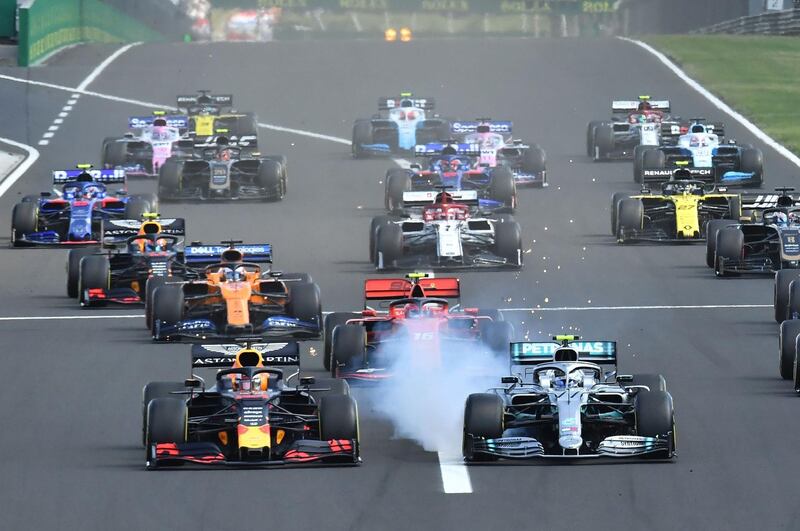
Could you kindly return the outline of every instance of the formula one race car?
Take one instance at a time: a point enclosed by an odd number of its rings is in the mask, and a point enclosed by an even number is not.
[[[145,301],[146,295],[165,282],[177,278],[198,278],[202,271],[193,270],[185,263],[183,251],[185,234],[185,220],[181,218],[165,219],[159,218],[157,214],[148,213],[140,220],[125,219],[103,222],[101,240],[104,253],[91,248],[78,248],[70,250],[67,263],[67,295],[77,299],[83,307],[104,306],[110,303],[125,304],[140,304]]]
[[[194,134],[197,142],[201,144],[209,142],[209,137],[214,137],[220,134],[223,130],[227,136],[237,138],[240,146],[257,149],[258,141],[258,120],[254,113],[241,113],[231,110],[233,99],[233,95],[215,95],[206,90],[200,90],[197,95],[185,95],[177,96],[177,106],[179,110],[189,116],[189,132]]]
[[[148,469],[190,464],[259,467],[310,464],[360,464],[358,407],[345,381],[303,377],[292,387],[286,382],[299,371],[299,350],[297,342],[280,344],[226,345],[192,345],[192,371],[217,368],[213,385],[206,389],[203,378],[195,375],[183,382],[150,382],[143,389],[143,439],[147,452],[146,465]],[[287,368],[295,374],[286,375]]]
[[[672,396],[666,391],[666,380],[660,375],[617,376],[616,342],[607,341],[580,341],[577,336],[556,336],[553,342],[511,343],[511,375],[500,379],[504,386],[468,396],[465,407],[463,438],[463,456],[467,463],[503,459],[553,458],[636,457],[670,459],[675,455],[676,435]]]
[[[502,319],[502,315],[497,310],[484,310],[460,307],[460,283],[458,278],[434,278],[426,274],[414,273],[404,278],[387,278],[369,279],[365,281],[365,304],[362,313],[336,312],[326,315],[324,338],[325,352],[324,363],[334,376],[353,380],[374,381],[390,377],[392,367],[398,355],[410,356],[410,364],[421,368],[439,365],[445,350],[463,348],[465,342],[484,348],[488,354],[505,351],[514,334],[512,325]],[[409,340],[415,345],[413,349],[404,349],[401,354],[391,345],[400,345]],[[378,303],[378,309],[369,305]]]
[[[686,163],[685,168],[692,172],[694,178],[711,183],[719,183],[731,186],[749,186],[760,187],[763,183],[763,153],[757,148],[735,144],[734,139],[722,144],[720,126],[711,127],[699,118],[694,118],[687,133],[680,136],[676,146],[647,147],[642,154],[641,182],[659,182],[669,179],[674,169],[681,163]]]
[[[433,98],[416,98],[409,92],[405,92],[396,97],[379,97],[378,106],[379,112],[370,119],[357,119],[353,128],[352,153],[354,158],[362,158],[371,155],[413,151],[416,145],[434,141],[449,136],[449,121],[431,113],[435,106]]]
[[[444,186],[440,192],[404,192],[404,204],[410,207],[419,204],[424,205],[420,214],[402,213],[393,210],[392,215],[373,218],[370,229],[370,257],[378,270],[419,266],[436,268],[489,267],[504,267],[521,268],[523,258],[520,226],[510,214],[493,215],[470,209],[478,204],[477,191],[448,192]]]
[[[160,167],[158,183],[159,197],[162,200],[232,200],[245,199],[268,200],[281,200],[285,195],[287,187],[287,174],[284,156],[262,156],[257,152],[244,151],[238,142],[220,135],[207,144],[199,144],[195,155],[188,157],[171,157]]]
[[[267,244],[242,244],[236,241],[229,241],[220,246],[193,245],[186,247],[184,252],[187,265],[192,266],[206,263],[201,279],[175,283],[167,282],[152,292],[152,334],[155,341],[177,341],[183,339],[229,339],[235,341],[261,341],[273,338],[313,339],[319,336],[322,322],[319,287],[306,274],[282,279],[282,273],[263,268],[260,264],[272,262],[271,246]]]
[[[170,115],[156,110],[152,116],[135,116],[129,118],[128,126],[131,132],[119,138],[106,138],[103,143],[102,158],[104,168],[120,168],[125,170],[128,176],[136,175],[153,176],[158,175],[159,168],[171,156],[190,156],[194,146],[194,138],[184,133],[189,123],[188,116]]]
[[[777,194],[766,195],[742,194],[742,210],[750,215],[745,217],[740,221],[730,221],[724,220],[708,222],[706,263],[719,277],[743,274],[772,274],[783,269],[795,269],[800,267],[800,208],[796,208],[800,201],[800,197],[789,195],[793,188],[776,188]]]
[[[688,171],[677,170],[670,181],[662,183],[660,193],[654,195],[649,188],[644,188],[641,194],[616,193],[612,196],[611,209],[611,229],[620,244],[633,241],[700,241],[705,239],[705,231],[708,221],[722,219],[738,221],[741,215],[741,200],[739,194],[726,194],[724,189],[716,190],[714,186],[692,179]]]
[[[512,121],[493,121],[487,118],[481,118],[475,121],[456,121],[451,124],[451,133],[462,140],[467,144],[479,146],[480,152],[478,160],[478,164],[493,168],[500,165],[508,166],[512,171],[516,184],[544,187],[548,186],[546,178],[546,156],[544,150],[536,144],[529,145],[518,139],[512,137]]]
[[[138,219],[146,212],[155,211],[158,207],[157,199],[149,194],[127,195],[125,191],[126,176],[124,170],[116,169],[93,170],[89,164],[80,164],[76,170],[61,170],[53,172],[53,185],[62,185],[61,192],[44,192],[39,196],[26,196],[13,209],[11,229],[11,242],[13,246],[54,245],[85,245],[98,243],[102,221],[113,219]],[[121,184],[119,190],[113,192],[106,189],[109,184]]]
[[[637,162],[640,158],[638,146],[674,145],[679,135],[686,130],[686,126],[670,116],[671,106],[668,100],[651,101],[649,96],[640,96],[638,101],[612,101],[612,117],[610,121],[591,121],[587,129],[587,153],[594,161],[632,158]],[[635,161],[635,168],[640,165]]]
[[[517,200],[516,185],[513,173],[509,167],[504,165],[493,167],[478,163],[476,159],[480,154],[480,147],[475,144],[466,144],[447,141],[417,146],[415,152],[417,157],[429,159],[426,170],[416,163],[408,169],[394,168],[387,171],[385,181],[385,205],[388,211],[404,209],[403,197],[406,192],[435,192],[443,186],[454,191],[476,191],[479,205],[483,210],[496,209],[509,210],[515,208]]]

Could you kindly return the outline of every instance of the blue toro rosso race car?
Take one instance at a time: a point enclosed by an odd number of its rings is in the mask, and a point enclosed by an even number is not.
[[[731,186],[748,186],[759,187],[764,183],[763,154],[760,149],[747,145],[738,145],[733,139],[724,144],[721,140],[722,133],[719,126],[711,128],[701,119],[694,119],[686,134],[680,136],[675,146],[659,146],[645,147],[642,156],[642,182],[647,183],[668,181],[676,168],[681,167],[690,171],[694,179]]]
[[[209,341],[220,339],[239,341],[275,339],[314,339],[320,335],[322,320],[319,288],[307,274],[287,274],[271,271],[272,249],[269,244],[243,244],[237,240],[217,245],[193,245],[184,247],[184,259],[186,266],[201,271],[197,278],[186,281],[167,282],[154,290],[151,307],[153,339],[157,341],[179,341],[183,339]]]
[[[434,141],[449,137],[450,122],[432,113],[435,106],[434,100],[430,98],[416,98],[409,91],[396,97],[381,97],[378,104],[379,112],[369,119],[359,119],[354,123],[352,141],[352,153],[354,158],[362,158],[374,155],[385,155],[401,152],[413,152],[416,145]]]
[[[26,246],[81,245],[98,244],[102,222],[114,219],[140,219],[144,213],[156,210],[158,206],[155,196],[148,194],[128,196],[125,191],[126,173],[120,169],[91,170],[91,165],[81,164],[74,170],[53,171],[53,184],[62,186],[60,191],[44,192],[37,196],[26,196],[12,209],[11,242],[14,247]],[[106,187],[110,184],[122,185],[120,189],[112,192]]]
[[[516,207],[516,185],[513,172],[508,166],[502,165],[492,167],[479,161],[480,145],[452,142],[437,142],[416,146],[415,152],[417,157],[428,159],[427,169],[416,163],[409,168],[394,168],[387,171],[385,182],[385,206],[390,212],[404,209],[409,201],[413,202],[418,194],[420,200],[435,196],[443,187],[450,191],[473,191],[477,193],[478,206],[483,210],[512,209]]]

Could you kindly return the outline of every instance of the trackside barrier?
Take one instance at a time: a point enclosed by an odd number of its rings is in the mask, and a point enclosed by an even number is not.
[[[800,35],[800,8],[782,11],[770,12],[757,15],[737,18],[697,29],[691,33],[713,34],[711,33],[780,35]]]

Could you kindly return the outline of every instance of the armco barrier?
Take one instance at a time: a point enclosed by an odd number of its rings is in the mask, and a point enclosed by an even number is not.
[[[590,13],[609,12],[615,10],[616,0],[212,0],[212,5],[216,8],[238,8],[277,7],[296,10],[314,10],[321,9],[331,11],[412,12],[467,13],[530,13],[548,14],[553,13]]]
[[[800,9],[771,12],[752,16],[742,17],[697,29],[692,33],[716,33],[739,34],[786,35],[800,35]]]
[[[19,9],[18,61],[20,66],[27,66],[35,64],[54,52],[66,46],[83,42],[123,42],[163,40],[161,35],[140,23],[140,22],[97,0],[36,0],[32,5]]]

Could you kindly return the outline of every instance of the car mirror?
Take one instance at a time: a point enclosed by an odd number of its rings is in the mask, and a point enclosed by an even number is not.
[[[362,310],[362,316],[369,317],[375,317],[377,314],[376,310],[372,309],[366,309]]]
[[[305,377],[300,377],[300,384],[304,386],[313,385],[315,382],[315,377],[311,376],[303,376]]]
[[[190,379],[186,379],[184,382],[185,387],[192,389],[196,389],[202,387],[202,383],[199,379],[191,378]]]
[[[632,382],[633,380],[633,375],[618,375],[616,379],[620,382]]]
[[[501,383],[506,384],[516,384],[520,382],[519,377],[515,376],[505,376],[501,377]]]

